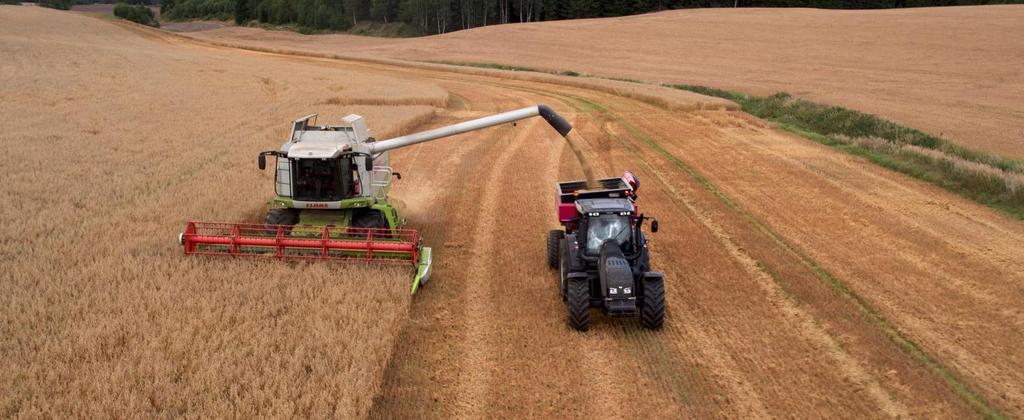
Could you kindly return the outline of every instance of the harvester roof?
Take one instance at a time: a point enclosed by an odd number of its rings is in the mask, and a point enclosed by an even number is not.
[[[342,129],[332,130],[304,131],[300,133],[296,133],[296,141],[285,143],[282,147],[282,152],[286,152],[289,158],[333,158],[348,150],[355,141],[350,135],[350,131],[340,127]]]
[[[317,115],[313,114],[295,121],[291,137],[289,141],[282,145],[281,152],[286,153],[289,158],[326,159],[334,158],[345,152],[351,150],[353,144],[367,140],[369,132],[362,117],[354,114],[346,116],[343,120],[343,125],[337,125],[317,126],[312,123]]]

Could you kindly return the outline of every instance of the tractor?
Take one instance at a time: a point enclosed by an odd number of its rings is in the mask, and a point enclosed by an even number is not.
[[[561,297],[567,306],[567,319],[569,326],[578,331],[587,331],[590,326],[590,308],[600,308],[607,317],[639,317],[642,327],[657,329],[663,325],[665,309],[664,273],[650,271],[650,258],[647,240],[642,227],[647,218],[638,212],[636,203],[639,180],[633,173],[627,172],[620,178],[599,179],[593,189],[584,181],[561,182],[557,184],[557,205],[559,222],[564,228],[550,231],[547,240],[547,258],[550,268],[559,270],[559,285]],[[650,232],[658,232],[658,221],[651,219]]]
[[[572,130],[571,125],[546,105],[537,105],[421,132],[379,141],[372,137],[364,119],[357,115],[345,116],[340,125],[317,125],[315,113],[292,122],[290,137],[279,149],[261,152],[257,159],[259,170],[267,169],[267,156],[276,158],[275,177],[275,193],[263,224],[255,224],[190,221],[178,239],[187,255],[240,256],[262,256],[293,260],[327,260],[372,263],[412,264],[413,269],[412,294],[429,279],[432,260],[431,248],[424,245],[416,230],[405,228],[405,221],[387,197],[393,178],[402,179],[390,166],[389,151],[416,144],[537,116],[543,117],[562,137]]]

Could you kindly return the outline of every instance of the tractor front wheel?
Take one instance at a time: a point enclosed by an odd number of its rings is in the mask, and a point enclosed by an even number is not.
[[[641,311],[641,323],[643,327],[650,329],[658,329],[663,326],[665,311],[665,294],[663,278],[659,277],[657,278],[645,278],[643,281],[644,293]]]
[[[568,272],[567,263],[565,259],[565,240],[561,239],[558,246],[559,250],[559,291],[560,296],[563,302],[567,302],[567,280]]]
[[[550,230],[547,239],[547,258],[548,264],[551,269],[555,269],[559,268],[559,251],[560,245],[563,235],[563,230]]]
[[[590,322],[589,310],[590,306],[590,288],[589,281],[585,278],[576,278],[568,280],[567,306],[568,310],[568,324],[574,329],[578,331],[588,331]]]

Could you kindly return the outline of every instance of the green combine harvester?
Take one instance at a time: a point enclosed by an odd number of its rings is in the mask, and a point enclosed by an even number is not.
[[[562,137],[572,130],[571,125],[547,106],[538,105],[399,137],[379,141],[371,137],[363,116],[347,115],[341,125],[316,125],[316,114],[293,121],[290,138],[278,150],[261,152],[258,157],[259,169],[266,169],[268,156],[276,157],[275,180],[276,194],[263,224],[255,224],[190,221],[178,240],[187,255],[244,256],[262,256],[293,260],[320,260],[411,265],[415,271],[412,283],[412,293],[429,279],[432,260],[431,247],[424,246],[417,230],[405,228],[405,221],[387,197],[393,179],[402,179],[390,166],[389,151],[399,148],[537,116],[543,117]]]

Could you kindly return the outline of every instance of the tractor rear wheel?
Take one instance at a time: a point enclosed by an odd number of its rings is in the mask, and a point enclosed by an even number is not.
[[[590,323],[589,311],[590,305],[590,288],[589,281],[584,278],[575,278],[568,281],[567,305],[568,311],[568,324],[574,329],[578,331],[588,331]]]
[[[553,269],[559,268],[559,255],[560,245],[563,235],[563,230],[551,230],[548,235],[547,242],[547,259],[549,267]]]
[[[663,326],[665,311],[665,294],[663,278],[645,278],[643,281],[644,292],[643,302],[641,310],[641,323],[643,327],[650,329],[658,329]]]

